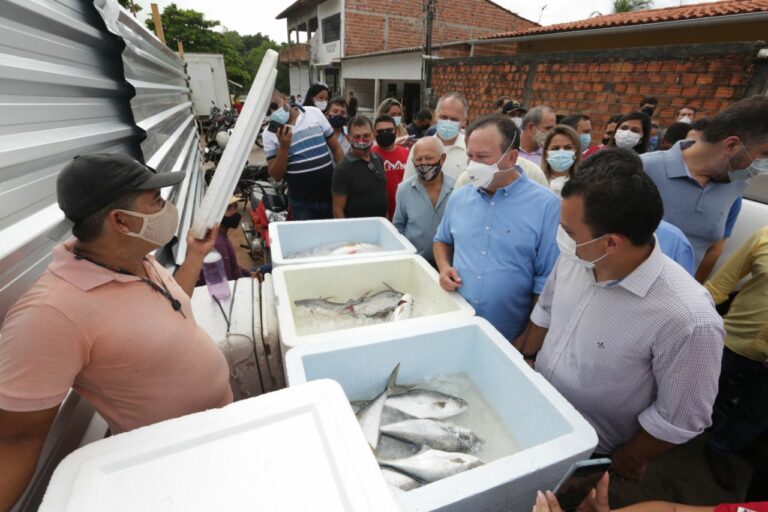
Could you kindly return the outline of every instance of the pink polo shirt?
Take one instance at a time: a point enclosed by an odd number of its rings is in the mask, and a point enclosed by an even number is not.
[[[85,260],[76,259],[71,251],[74,240],[53,248],[53,261],[32,287],[9,311],[0,332],[0,409],[19,412],[43,410],[61,404],[70,387],[88,400],[109,424],[114,434],[168,419],[229,404],[232,400],[227,362],[220,349],[195,322],[189,298],[168,272],[152,258],[145,265],[154,281],[160,276],[174,298],[181,302],[183,315],[174,310],[166,298],[136,277],[113,272]]]

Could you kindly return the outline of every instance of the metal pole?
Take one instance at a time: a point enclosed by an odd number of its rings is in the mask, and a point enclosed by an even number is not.
[[[426,0],[426,38],[425,51],[426,59],[424,64],[425,74],[424,84],[425,92],[425,103],[428,104],[431,102],[432,90],[432,40],[433,24],[435,12],[436,0]]]

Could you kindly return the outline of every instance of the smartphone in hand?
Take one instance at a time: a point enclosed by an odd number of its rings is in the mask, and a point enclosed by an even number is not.
[[[554,493],[562,509],[566,512],[574,512],[577,508],[595,487],[604,474],[611,468],[611,460],[607,458],[602,458],[578,462],[573,465],[563,478],[555,489]]]
[[[271,120],[270,119],[267,129],[270,132],[277,134],[278,129],[285,125],[284,124],[276,122],[277,121]]]

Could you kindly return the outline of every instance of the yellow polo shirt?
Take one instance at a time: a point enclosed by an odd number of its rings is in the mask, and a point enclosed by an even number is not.
[[[748,242],[738,249],[725,264],[705,286],[709,290],[716,304],[724,302],[740,280],[749,274],[752,274],[733,301],[724,322],[727,335],[725,345],[734,352],[747,358],[760,362],[768,361],[768,225],[752,235]]]

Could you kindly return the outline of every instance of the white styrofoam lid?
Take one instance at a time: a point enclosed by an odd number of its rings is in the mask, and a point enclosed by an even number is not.
[[[169,511],[258,510],[262,512],[322,510],[345,511],[396,511],[400,509],[385,482],[341,388],[335,381],[323,380],[241,401],[219,410],[212,410],[166,421],[90,444],[70,454],[56,469],[39,510],[60,512],[89,510],[130,511]]]

